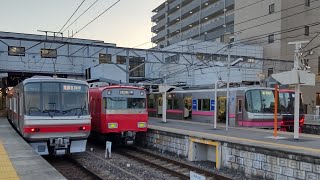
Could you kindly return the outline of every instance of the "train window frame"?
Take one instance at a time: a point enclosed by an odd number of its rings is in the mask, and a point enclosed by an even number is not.
[[[198,99],[197,105],[197,109],[198,111],[202,111],[202,99]]]
[[[211,111],[210,108],[210,100],[212,99],[198,99],[197,110],[200,111]],[[208,106],[206,109],[204,108],[205,102],[203,101],[207,101],[207,103],[206,103]]]
[[[243,112],[242,109],[243,109],[242,104],[242,99],[238,99],[238,113],[242,113]]]

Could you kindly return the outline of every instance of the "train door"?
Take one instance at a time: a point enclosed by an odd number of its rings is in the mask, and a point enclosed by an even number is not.
[[[218,115],[217,117],[219,122],[225,122],[226,120],[226,97],[224,96],[218,96],[217,100],[219,101],[217,102],[218,110],[217,108]]]
[[[192,97],[193,96],[189,95],[184,97],[184,102],[183,100],[184,104],[183,103],[184,110],[184,114],[183,112],[184,116],[184,119],[193,118],[191,117],[192,113]]]
[[[237,99],[236,112],[236,124],[238,124],[238,121],[242,121],[243,119],[243,99],[240,95],[240,98],[238,95]]]
[[[18,110],[18,128],[21,129],[22,129],[23,123],[23,113],[24,115],[23,108],[23,94],[20,92],[18,95],[18,100],[19,98],[18,103],[19,101]]]
[[[157,117],[162,117],[162,99],[161,94],[158,98],[157,96],[157,102],[156,100],[157,104]]]

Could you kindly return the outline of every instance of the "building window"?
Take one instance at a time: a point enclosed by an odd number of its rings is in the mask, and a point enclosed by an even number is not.
[[[136,57],[130,56],[132,57],[129,57],[130,74],[131,77],[145,77],[145,58],[143,57]]]
[[[102,64],[107,63],[111,64],[112,63],[111,58],[112,57],[111,54],[99,53],[99,63]]]
[[[11,56],[25,56],[25,47],[8,46],[8,55]]]
[[[269,4],[269,14],[271,14],[275,12],[275,4],[271,4],[270,6]]]
[[[310,7],[310,0],[305,0],[305,6]]]
[[[273,43],[274,41],[274,34],[272,34],[268,36],[268,43]]]
[[[268,68],[268,77],[270,77],[273,73],[273,68]]]
[[[41,58],[57,58],[57,50],[55,49],[48,49],[42,48],[41,51]]]
[[[126,56],[122,56],[118,55],[116,59],[116,63],[119,64],[126,64]]]
[[[168,64],[175,63],[179,63],[180,55],[175,55],[171,56],[165,58],[165,63]]]
[[[305,36],[309,36],[309,29],[310,27],[309,26],[305,26]]]

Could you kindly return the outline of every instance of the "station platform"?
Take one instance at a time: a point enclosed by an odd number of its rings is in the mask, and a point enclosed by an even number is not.
[[[11,126],[6,118],[0,118],[0,179],[11,180],[15,179],[28,180],[46,179],[61,180],[65,180],[64,176],[63,176],[46,161],[31,148]]]
[[[300,133],[299,140],[294,140],[293,133],[289,132],[278,132],[278,138],[275,139],[273,136],[273,130],[268,130],[251,128],[233,127],[229,127],[227,132],[224,125],[219,124],[215,130],[212,124],[200,123],[196,122],[177,120],[173,120],[167,119],[167,123],[163,123],[161,118],[155,118],[149,117],[149,123],[148,127],[149,129],[185,135],[192,137],[201,138],[217,141],[233,143],[248,146],[265,148],[277,151],[278,150],[285,152],[294,153],[302,155],[306,155],[315,157],[320,159],[320,136],[316,135],[306,134]]]

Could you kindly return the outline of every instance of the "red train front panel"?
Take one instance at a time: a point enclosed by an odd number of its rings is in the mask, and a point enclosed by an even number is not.
[[[109,86],[102,88],[95,88],[90,91],[92,107],[96,106],[96,109],[92,111],[93,119],[92,125],[94,130],[102,134],[114,133],[135,132],[143,132],[147,131],[147,127],[148,117],[146,105],[146,94],[145,90],[136,87],[126,86]],[[101,112],[94,112],[98,109]],[[98,104],[94,102],[102,102]]]

